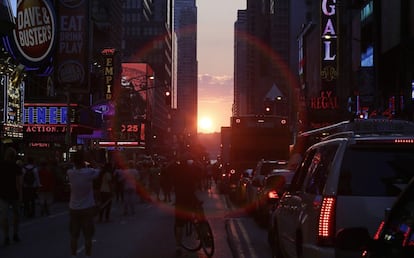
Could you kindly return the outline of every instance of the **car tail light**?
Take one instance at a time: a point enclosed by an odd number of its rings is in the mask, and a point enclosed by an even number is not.
[[[319,244],[324,245],[332,245],[333,243],[334,238],[335,234],[335,214],[336,198],[334,197],[324,197],[322,201],[322,204],[319,218],[318,233],[318,240]]]
[[[373,239],[376,240],[380,239],[379,238],[379,236],[384,226],[385,222],[383,221],[382,220],[375,234],[374,235]]]
[[[271,199],[278,199],[279,197],[277,191],[273,190],[271,191],[269,191],[268,194],[268,198]]]

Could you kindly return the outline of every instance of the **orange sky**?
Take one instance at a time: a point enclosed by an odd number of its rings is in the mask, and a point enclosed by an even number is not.
[[[198,40],[197,51],[199,77],[198,82],[198,116],[199,120],[205,117],[212,119],[212,130],[204,130],[199,127],[199,132],[220,132],[221,126],[230,126],[231,108],[233,101],[233,93],[234,33],[234,24],[237,18],[237,10],[246,8],[246,0],[197,0],[196,2],[198,9],[198,17],[197,40]]]

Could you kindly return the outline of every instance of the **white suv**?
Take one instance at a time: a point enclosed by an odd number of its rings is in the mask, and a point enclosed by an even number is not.
[[[272,215],[271,224],[269,231],[269,241],[272,248],[273,257],[283,258],[304,257],[335,258],[334,244],[336,234],[341,228],[366,226],[372,236],[387,210],[391,207],[397,196],[414,175],[413,165],[414,155],[414,123],[400,120],[357,120],[352,122],[343,123],[335,130],[335,134],[311,146],[306,152],[301,164],[296,171],[290,187],[281,198],[279,205]],[[358,257],[356,252],[348,257]]]

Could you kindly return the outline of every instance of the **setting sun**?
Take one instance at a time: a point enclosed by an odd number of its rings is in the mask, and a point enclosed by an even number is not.
[[[199,131],[203,133],[209,133],[213,132],[214,128],[213,129],[213,124],[211,119],[207,117],[202,117],[199,121],[198,123]]]

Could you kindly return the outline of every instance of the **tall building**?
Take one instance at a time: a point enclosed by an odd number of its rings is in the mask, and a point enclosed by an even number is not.
[[[298,76],[297,72],[298,56],[296,37],[301,26],[304,22],[303,5],[302,1],[297,0],[293,1],[285,0],[277,1],[273,0],[259,1],[247,0],[247,10],[239,10],[237,20],[235,24],[235,51],[234,94],[233,116],[270,114],[275,115],[292,116],[290,109],[293,88],[297,87]]]
[[[302,116],[305,129],[312,129],[354,117],[367,118],[373,117],[413,119],[413,106],[414,78],[413,73],[414,5],[412,1],[401,0],[395,1],[365,0],[352,0],[333,3],[328,1],[308,1],[308,22],[299,35],[301,63],[300,76],[300,91],[305,109]]]
[[[246,53],[247,49],[246,33],[247,29],[247,15],[246,10],[238,10],[237,17],[234,27],[235,32],[234,37],[235,44],[234,45],[234,100],[232,108],[232,116],[239,116],[247,114],[247,98],[248,94],[247,73],[247,57]]]
[[[197,50],[197,8],[194,0],[174,0],[174,30],[176,37],[176,62],[177,104],[176,116],[174,118],[174,130],[176,134],[184,134],[197,135],[198,91],[198,73]]]
[[[159,0],[155,1],[151,0],[128,0],[123,2],[124,31],[122,53],[122,62],[133,63],[147,63],[152,68],[154,72],[151,84],[148,88],[148,98],[149,106],[147,107],[146,122],[146,140],[152,147],[155,152],[163,151],[158,148],[167,144],[170,131],[170,106],[166,103],[165,92],[171,91],[172,81],[172,6],[171,0]]]

